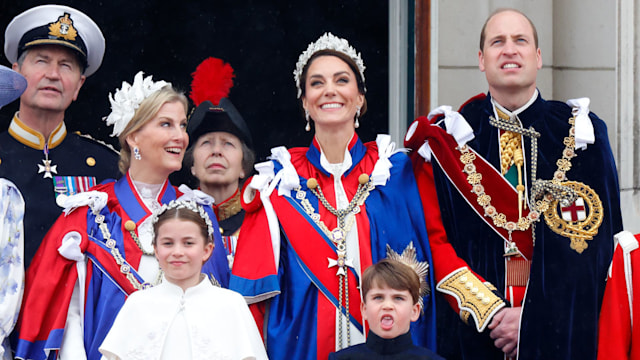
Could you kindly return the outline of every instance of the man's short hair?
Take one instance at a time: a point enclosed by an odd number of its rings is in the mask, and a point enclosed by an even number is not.
[[[402,291],[407,290],[411,295],[414,304],[418,303],[420,296],[420,279],[417,273],[409,266],[399,261],[386,258],[365,269],[362,279],[362,297],[366,303],[366,296],[370,289],[375,286],[386,286],[393,289]]]
[[[486,27],[491,18],[498,14],[503,12],[510,11],[517,13],[521,15],[527,19],[532,28],[534,39],[534,43],[537,50],[538,46],[538,37],[537,30],[534,24],[530,18],[522,12],[516,9],[510,8],[499,8],[490,14],[486,20],[482,28],[480,38],[479,49],[484,52],[484,43],[486,39]]]

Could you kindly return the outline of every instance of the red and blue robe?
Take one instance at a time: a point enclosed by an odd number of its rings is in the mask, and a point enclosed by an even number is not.
[[[44,239],[26,275],[26,285],[19,323],[19,336],[16,346],[16,357],[28,359],[55,359],[62,342],[70,302],[78,276],[77,263],[60,255],[58,249],[65,234],[75,231],[82,235],[80,250],[86,257],[86,276],[84,292],[84,346],[88,359],[101,359],[98,349],[127,297],[138,289],[127,277],[107,246],[102,232],[96,222],[96,216],[88,206],[83,206],[66,215],[61,215]],[[142,252],[123,225],[130,220],[136,224],[136,232],[139,225],[152,214],[135,191],[131,180],[128,175],[119,180],[96,186],[92,190],[103,192],[108,195],[107,205],[101,209],[98,215],[104,216],[104,221],[120,253],[129,267],[130,274],[141,284],[146,281],[135,271],[139,268]],[[228,270],[225,253],[215,217],[211,211],[210,215],[214,229],[214,253],[201,272],[216,278],[224,287],[228,282]],[[164,205],[182,194],[167,181],[158,196],[158,202]]]
[[[303,209],[294,189],[289,196],[278,195],[280,185],[269,196],[279,223],[280,239],[278,264],[275,263],[267,213],[257,194],[254,201],[243,203],[246,212],[229,287],[241,293],[251,302],[257,302],[252,309],[258,325],[262,329],[269,357],[275,359],[326,359],[328,354],[336,350],[336,310],[338,306],[338,280],[335,267],[329,268],[328,258],[335,259],[337,255],[335,245]],[[372,190],[356,216],[355,225],[359,238],[360,270],[348,269],[350,322],[364,334],[366,328],[360,310],[359,274],[368,266],[387,256],[387,245],[400,254],[412,243],[416,249],[418,261],[432,262],[419,196],[408,157],[401,152],[390,156],[390,176],[385,185],[378,185]],[[318,143],[315,139],[309,148],[296,148],[289,150],[299,183],[314,210],[330,230],[336,227],[336,217],[324,207],[307,187],[307,179],[315,177],[326,198],[335,208],[334,178],[320,165],[321,151]],[[370,176],[379,157],[376,143],[363,144],[355,135],[347,147],[353,164],[342,176],[342,183],[349,202],[358,189],[358,177],[364,173]],[[415,343],[435,350],[435,316],[434,297],[432,291],[424,300],[424,313],[417,322],[412,324],[412,333]],[[274,171],[277,177],[283,165],[273,160]],[[432,271],[428,271],[427,281],[433,289]]]
[[[611,359],[628,360],[636,360],[640,359],[640,307],[640,253],[639,246],[640,234],[633,235],[629,232],[625,231],[616,235],[619,244],[615,249],[607,283],[600,316],[598,343],[598,359],[603,360]]]

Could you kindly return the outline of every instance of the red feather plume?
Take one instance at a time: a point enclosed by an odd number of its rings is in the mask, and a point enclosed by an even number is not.
[[[221,99],[227,97],[232,86],[234,77],[233,68],[222,60],[217,58],[209,57],[200,64],[192,74],[193,79],[191,85],[190,97],[197,106],[204,101],[209,100],[215,105],[218,105]]]

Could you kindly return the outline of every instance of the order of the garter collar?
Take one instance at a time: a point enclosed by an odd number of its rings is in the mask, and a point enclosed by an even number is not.
[[[323,50],[332,50],[340,52],[350,57],[354,62],[358,68],[363,83],[365,79],[364,74],[365,67],[360,54],[350,45],[346,39],[339,38],[331,33],[325,33],[316,41],[309,44],[307,48],[299,57],[296,68],[293,72],[294,78],[298,92],[297,98],[300,98],[302,91],[300,85],[300,80],[304,67],[312,56],[317,52]]]
[[[114,96],[109,92],[109,100],[111,104],[111,112],[108,116],[103,118],[107,125],[113,125],[114,127],[111,136],[115,137],[119,136],[133,117],[135,112],[143,101],[152,94],[166,86],[170,86],[172,84],[161,80],[156,82],[152,81],[152,76],[143,77],[144,73],[140,70],[135,76],[132,85],[123,80],[121,89],[116,89]]]

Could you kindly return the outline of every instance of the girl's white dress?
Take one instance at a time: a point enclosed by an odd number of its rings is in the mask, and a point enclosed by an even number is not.
[[[184,291],[164,278],[162,283],[152,288],[135,292],[129,297],[120,311],[110,331],[99,349],[105,359],[111,360],[166,359],[267,359],[263,343],[253,318],[243,297],[234,291],[213,286],[205,277],[199,284]]]

